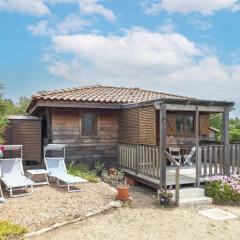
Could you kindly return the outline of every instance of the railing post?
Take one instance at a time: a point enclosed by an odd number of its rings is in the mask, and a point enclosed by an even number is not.
[[[196,150],[195,154],[196,158],[196,186],[199,187],[200,185],[200,172],[201,162],[200,164],[201,159],[199,157],[199,110],[198,106],[196,106],[195,115],[195,142]]]
[[[229,137],[229,108],[227,107],[224,108],[223,119],[223,132],[224,150],[224,156],[223,171],[224,175],[229,175],[230,173],[230,154]]]
[[[160,128],[160,160],[159,158],[160,164],[160,185],[162,188],[166,188],[167,184],[166,183],[166,158],[165,154],[166,148],[166,105],[162,103],[161,102],[160,109],[160,117],[159,115],[160,122],[159,120]]]

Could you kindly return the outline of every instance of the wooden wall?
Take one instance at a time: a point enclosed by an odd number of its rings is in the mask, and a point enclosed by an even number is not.
[[[102,110],[92,109],[88,111],[97,111],[97,122],[98,136],[82,136],[81,129],[81,116],[83,110],[79,109],[70,109],[56,108],[51,110],[51,122],[52,130],[51,135],[53,143],[60,143],[67,144],[66,153],[66,160],[70,162],[73,161],[76,163],[85,163],[89,164],[93,167],[96,160],[106,161],[106,165],[116,164],[117,160],[117,153],[118,131],[118,112],[114,110]]]
[[[156,120],[155,111],[153,105],[148,107],[135,108],[129,109],[125,109],[120,111],[119,122],[119,143],[140,144],[155,145],[156,143]]]
[[[159,111],[155,110],[153,106],[145,107],[127,109],[121,110],[119,120],[119,143],[140,144],[155,145],[159,145]],[[176,145],[181,144],[192,145],[195,140],[195,133],[190,134],[186,135],[176,135],[176,116],[177,112],[167,112],[167,145]],[[199,128],[200,140],[209,140],[209,113],[200,113],[200,124]]]
[[[23,160],[35,160],[39,162],[40,163],[42,159],[42,126],[41,119],[35,120],[37,119],[31,120],[33,119],[9,119],[9,124],[7,128],[6,129],[5,136],[5,140],[4,144],[9,145],[23,145]],[[10,154],[6,152],[7,155]]]

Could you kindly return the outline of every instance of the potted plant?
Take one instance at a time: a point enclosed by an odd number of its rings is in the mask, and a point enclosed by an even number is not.
[[[164,206],[170,206],[172,200],[173,194],[170,187],[170,189],[166,189],[162,188],[158,190],[158,193],[160,204]]]
[[[129,199],[129,185],[128,185],[125,177],[123,172],[118,170],[117,175],[118,184],[116,188],[118,193],[117,192],[117,197],[116,197],[117,199],[125,201]]]
[[[97,160],[99,161],[96,161],[95,166],[96,174],[99,178],[101,176],[104,168],[105,163],[101,161]]]

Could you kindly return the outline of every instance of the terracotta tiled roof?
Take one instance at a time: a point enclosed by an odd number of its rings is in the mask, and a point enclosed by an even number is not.
[[[146,90],[138,88],[133,88],[117,87],[96,85],[94,86],[90,86],[75,88],[44,92],[32,96],[33,100],[45,100],[56,101],[93,102],[116,103],[136,103],[151,100],[164,98],[167,99],[191,99],[189,98],[171,94],[153,91]]]

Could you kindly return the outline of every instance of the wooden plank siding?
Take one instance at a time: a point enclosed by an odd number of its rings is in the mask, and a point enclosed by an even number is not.
[[[35,160],[39,162],[40,163],[42,159],[42,137],[41,139],[42,131],[42,127],[41,120],[21,119],[11,119],[7,128],[6,127],[5,138],[5,143],[3,144],[10,145],[23,145],[23,160]],[[14,153],[10,154],[6,152],[6,154],[10,156],[11,155],[12,157]]]
[[[146,107],[128,109],[125,109],[120,111],[119,122],[119,143],[137,144],[156,145],[156,121],[155,110],[153,106],[150,106]]]
[[[150,107],[145,107],[139,108],[139,144],[156,145],[156,119],[155,110],[153,106],[148,106]]]
[[[146,107],[141,107],[137,108],[125,109],[120,111],[119,122],[119,143],[134,144],[159,145],[159,110],[155,110],[154,106],[150,106]],[[176,134],[176,116],[179,114],[188,114],[190,113],[195,114],[191,112],[177,112],[167,111],[167,120],[166,124],[167,136],[167,145],[169,146],[186,145],[191,146],[195,145],[195,133],[189,134],[188,136]],[[199,140],[209,140],[209,114],[202,112],[199,115]]]
[[[67,144],[66,153],[66,160],[70,162],[73,161],[76,163],[85,163],[90,165],[93,167],[96,160],[105,161],[106,165],[114,165],[117,161],[117,153],[118,131],[118,112],[114,110],[110,110],[92,109],[91,110],[71,109],[56,108],[51,110],[52,130],[52,143],[60,143]],[[83,136],[81,126],[82,122],[81,120],[83,111],[95,111],[97,114],[97,136]]]

